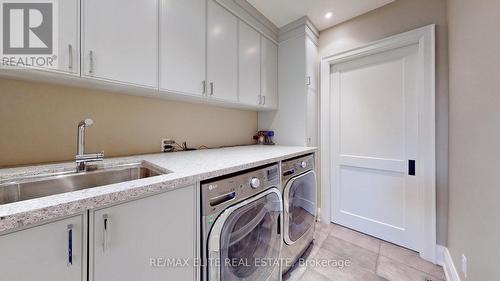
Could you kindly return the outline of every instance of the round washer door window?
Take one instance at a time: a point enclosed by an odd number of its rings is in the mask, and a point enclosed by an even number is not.
[[[293,243],[302,237],[310,228],[314,227],[317,207],[316,202],[317,201],[316,194],[316,180],[315,173],[312,171],[297,177],[290,180],[285,191],[285,196],[287,201],[286,215],[288,215],[286,222],[285,228],[287,228],[287,242]]]
[[[239,280],[252,281],[259,281],[266,280],[273,274],[279,274],[278,265],[282,239],[279,221],[282,208],[282,201],[278,194],[274,193],[269,194],[237,209],[228,217],[222,229],[220,237],[220,259],[221,281],[235,281]]]

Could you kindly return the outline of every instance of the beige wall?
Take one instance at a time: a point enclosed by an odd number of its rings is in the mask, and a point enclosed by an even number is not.
[[[320,56],[349,49],[407,31],[431,24],[437,24],[437,95],[436,99],[437,113],[437,204],[438,212],[437,221],[438,227],[437,236],[439,244],[446,245],[447,235],[448,189],[448,84],[447,19],[446,0],[398,0],[390,4],[326,30],[320,33]]]
[[[252,143],[252,137],[257,129],[257,112],[222,108],[200,104],[193,104],[104,92],[86,89],[22,81],[0,79],[0,167],[58,161],[66,161],[74,159],[76,148],[76,126],[79,121],[88,117],[94,119],[95,124],[88,129],[87,144],[89,152],[104,150],[106,157],[157,152],[160,150],[161,138],[170,137],[178,142],[187,141],[188,145],[195,147],[202,145],[211,147]]]
[[[466,280],[462,274],[462,280],[483,281],[500,281],[500,181],[499,177],[500,163],[500,74],[498,70],[500,63],[500,0],[449,0],[450,52],[450,188],[449,233],[448,246],[457,270],[461,272],[461,255],[465,254],[468,260],[468,275]]]

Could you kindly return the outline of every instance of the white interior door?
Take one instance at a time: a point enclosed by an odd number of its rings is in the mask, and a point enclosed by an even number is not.
[[[332,102],[331,106],[332,188],[332,213],[333,222],[415,250],[420,249],[419,232],[419,220],[422,212],[418,189],[419,170],[414,171],[414,161],[418,162],[418,111],[417,92],[419,80],[418,45],[412,45],[332,65],[331,72]]]

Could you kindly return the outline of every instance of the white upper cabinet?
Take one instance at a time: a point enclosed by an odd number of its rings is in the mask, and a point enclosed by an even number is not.
[[[124,83],[153,88],[157,88],[157,72],[158,4],[158,0],[83,0],[83,26],[82,33],[83,55],[83,75]]]
[[[278,49],[277,45],[272,42],[264,36],[261,36],[261,85],[262,103],[265,108],[274,109],[278,108]]]
[[[46,79],[48,74],[54,82],[71,85],[79,84],[94,88],[124,90],[130,88],[129,94],[216,103],[228,107],[243,107],[262,111],[278,109],[278,46],[272,41],[277,35],[270,29],[263,28],[262,19],[255,18],[221,0],[64,0],[57,3],[57,18],[53,19],[58,32],[54,38],[58,66],[26,66],[30,71],[14,71],[8,68],[0,68],[0,77],[17,78],[31,80]],[[318,75],[317,70],[308,63],[308,74],[315,83],[308,88],[316,90]],[[311,60],[315,55],[312,48],[307,60]]]
[[[238,19],[224,8],[212,0],[208,0],[208,13],[207,40],[208,44],[207,49],[207,77],[208,87],[207,91],[209,96],[213,98],[226,101],[237,102],[238,78]]]
[[[244,104],[255,105],[263,104],[263,100],[261,96],[261,64],[260,60],[261,53],[260,38],[260,34],[247,24],[239,20],[239,102]]]
[[[39,70],[45,70],[75,74],[79,74],[80,70],[80,39],[79,35],[80,25],[80,4],[79,0],[65,0],[63,1],[58,1],[56,6],[57,10],[55,14],[58,18],[53,20],[55,34],[52,35],[55,37],[54,43],[58,46],[53,46],[54,55],[57,57],[51,65],[38,66],[26,66],[27,68],[31,68]],[[37,38],[36,34],[33,38]],[[47,55],[40,55],[44,57]],[[32,55],[27,56],[31,57]]]
[[[58,29],[58,70],[71,73],[78,74],[80,71],[80,40],[79,33],[80,25],[79,27],[80,19],[80,2],[77,0],[66,0],[58,2],[59,11],[58,15],[59,19]]]
[[[205,70],[206,55],[205,57],[206,47],[206,1],[202,0],[161,0],[160,25],[160,89],[166,91],[199,96],[203,94],[205,89],[204,82],[206,75]]]
[[[84,223],[84,219],[82,215],[57,221],[0,236],[0,264],[1,280],[17,281],[50,280],[81,281],[86,279],[86,252],[84,234],[86,235],[86,223]]]
[[[318,52],[318,48],[314,42],[310,38],[306,36],[306,43],[305,41],[306,47],[306,83],[309,88],[314,90],[318,90],[319,78],[319,73]]]

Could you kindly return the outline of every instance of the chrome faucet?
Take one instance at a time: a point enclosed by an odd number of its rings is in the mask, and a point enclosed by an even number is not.
[[[93,124],[93,119],[88,118],[78,123],[77,144],[77,154],[75,158],[77,166],[76,170],[79,172],[86,171],[87,163],[91,162],[102,161],[104,158],[104,152],[85,154],[85,129]]]

